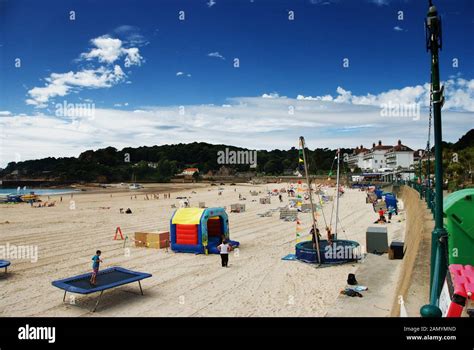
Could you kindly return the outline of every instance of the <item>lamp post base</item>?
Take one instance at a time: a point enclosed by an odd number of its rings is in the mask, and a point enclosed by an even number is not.
[[[442,317],[442,313],[440,309],[436,306],[430,304],[426,304],[428,305],[424,305],[420,310],[420,313],[422,317],[426,317],[437,318]]]

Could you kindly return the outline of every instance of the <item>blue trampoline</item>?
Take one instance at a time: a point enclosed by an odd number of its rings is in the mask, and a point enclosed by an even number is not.
[[[347,240],[335,240],[329,245],[327,240],[319,240],[320,260],[319,264],[339,264],[353,262],[360,260],[361,258],[360,246],[358,242]],[[318,263],[318,257],[317,250],[313,248],[313,244],[312,241],[305,241],[297,244],[295,248],[296,252],[296,259],[308,263]]]
[[[60,280],[53,281],[52,285],[65,291],[64,293],[63,302],[65,301],[67,292],[82,294],[88,294],[100,292],[100,295],[92,312],[95,312],[100,301],[102,295],[105,290],[114,288],[123,285],[135,282],[139,282],[140,291],[143,296],[143,292],[140,280],[153,276],[151,274],[133,271],[119,267],[112,267],[98,272],[96,279],[96,285],[91,285],[89,281],[93,273],[88,273]]]
[[[0,268],[4,268],[5,269],[5,273],[7,273],[7,267],[11,265],[11,263],[9,261],[5,260],[0,260]]]

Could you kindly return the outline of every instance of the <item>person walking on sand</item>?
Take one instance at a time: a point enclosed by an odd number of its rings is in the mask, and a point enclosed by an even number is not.
[[[229,253],[232,249],[232,246],[228,243],[227,239],[224,238],[219,246],[217,246],[217,248],[219,252],[221,257],[221,261],[222,267],[228,267],[228,259]]]
[[[96,285],[96,281],[97,275],[99,271],[100,263],[104,262],[103,261],[101,258],[100,260],[101,252],[102,251],[98,250],[96,251],[96,255],[92,257],[92,262],[93,260],[92,267],[93,270],[92,275],[90,280],[90,284],[92,285]]]

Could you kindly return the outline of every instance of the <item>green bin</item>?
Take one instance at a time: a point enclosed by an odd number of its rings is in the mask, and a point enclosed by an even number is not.
[[[449,264],[474,265],[474,189],[464,189],[451,194],[444,199],[443,212],[444,210],[444,223],[448,233]]]

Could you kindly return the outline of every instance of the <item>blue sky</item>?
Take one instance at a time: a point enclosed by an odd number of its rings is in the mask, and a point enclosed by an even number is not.
[[[413,127],[406,119],[386,122],[392,133],[380,133],[385,127],[374,122],[380,119],[375,114],[391,90],[390,101],[416,101],[426,106],[426,90],[422,88],[429,78],[430,57],[424,48],[423,20],[427,10],[427,1],[398,0],[280,0],[106,1],[88,0],[68,1],[0,0],[0,121],[2,128],[2,162],[46,156],[77,155],[81,150],[111,145],[120,146],[194,141],[229,142],[242,146],[265,148],[285,148],[297,143],[296,135],[309,131],[315,146],[371,144],[379,135],[391,143]],[[473,2],[469,0],[436,0],[444,25],[444,47],[441,53],[441,73],[444,80],[451,79],[447,112],[457,113],[464,125],[448,125],[446,136],[454,141],[472,126],[474,79]],[[66,118],[55,115],[55,104],[90,102],[95,106],[95,118]],[[321,115],[313,119],[303,111],[340,110],[339,102],[343,103],[343,116],[331,113],[333,124],[327,124],[327,116]],[[407,136],[413,147],[426,143],[425,131]],[[275,119],[275,110],[288,110],[289,105],[302,112]],[[114,129],[114,112],[125,116],[119,129]],[[61,130],[45,139],[41,134],[51,128]],[[127,119],[143,129],[127,131]],[[218,123],[225,126],[221,133],[210,131]],[[178,106],[186,106],[184,115],[174,115]],[[96,131],[111,125],[110,132],[102,134]],[[185,21],[179,21],[178,11],[185,11]],[[28,137],[28,146],[14,139]],[[69,11],[75,11],[75,21],[69,19]],[[294,11],[294,20],[288,20],[288,11]],[[343,58],[349,59],[349,67],[343,68]],[[239,59],[240,67],[233,67],[235,57]],[[16,58],[21,58],[21,67],[15,67]],[[426,118],[417,125],[426,129]],[[398,20],[398,11],[403,11],[403,20]],[[458,67],[453,67],[453,58],[459,61]],[[330,95],[337,102],[322,98]],[[372,96],[366,104],[363,96]],[[73,133],[66,137],[64,130]],[[21,125],[22,133],[16,131]]]

